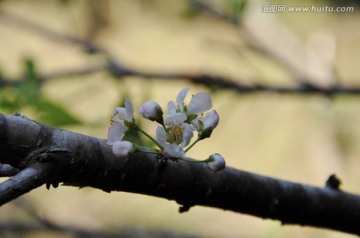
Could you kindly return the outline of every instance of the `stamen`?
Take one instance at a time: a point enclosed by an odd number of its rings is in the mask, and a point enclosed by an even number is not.
[[[123,124],[126,119],[126,115],[118,113],[120,112],[118,111],[114,111],[114,112],[111,117],[110,120],[111,125],[119,123]]]
[[[183,134],[184,128],[183,128],[179,126],[175,126],[167,128],[169,129],[169,136],[168,141],[175,142],[176,144],[180,144],[182,142],[183,138]]]

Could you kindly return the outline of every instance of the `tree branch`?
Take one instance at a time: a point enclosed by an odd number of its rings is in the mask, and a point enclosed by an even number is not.
[[[0,162],[0,177],[7,177],[16,175],[19,171],[19,170],[14,168],[11,166],[7,164],[1,164]]]
[[[51,178],[51,174],[53,170],[52,168],[52,164],[39,163],[35,163],[25,168],[15,175],[9,179],[1,183],[0,184],[0,206],[28,192],[42,185]]]
[[[5,163],[22,170],[21,174],[28,173],[27,179],[37,175],[36,184],[33,188],[43,183],[51,183],[56,186],[59,182],[73,186],[88,186],[101,189],[107,192],[116,191],[123,191],[144,194],[174,200],[181,205],[180,212],[188,211],[192,206],[199,205],[213,207],[252,215],[260,217],[279,220],[284,224],[295,224],[327,228],[360,235],[360,196],[341,191],[335,186],[328,186],[321,188],[294,183],[254,174],[228,167],[224,170],[216,173],[209,171],[206,165],[202,164],[168,161],[164,163],[153,156],[142,154],[135,154],[127,158],[115,158],[105,140],[45,126],[21,116],[0,115],[0,162]],[[13,188],[18,187],[14,179]],[[39,167],[41,172],[27,172],[31,170],[39,171]],[[0,195],[2,201],[9,201]]]

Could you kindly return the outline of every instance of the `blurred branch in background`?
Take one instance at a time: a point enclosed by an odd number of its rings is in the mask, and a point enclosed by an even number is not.
[[[196,236],[175,233],[175,232],[162,229],[154,230],[156,229],[151,229],[135,227],[125,227],[121,229],[115,229],[118,231],[106,231],[103,229],[100,230],[81,228],[70,226],[64,226],[56,224],[42,218],[39,224],[33,225],[27,222],[11,221],[4,222],[0,222],[0,229],[4,235],[8,235],[11,237],[17,237],[26,234],[27,236],[36,235],[52,236],[54,235],[59,236],[63,235],[67,237],[75,237],[82,238],[92,237],[99,238],[97,237],[110,238],[133,238],[146,237],[169,238],[192,238]]]
[[[133,227],[113,227],[112,229],[106,228],[99,230],[87,227],[88,228],[81,228],[74,226],[64,225],[60,225],[54,222],[50,219],[39,214],[38,209],[33,203],[29,203],[24,199],[20,199],[13,202],[12,205],[14,210],[20,210],[25,213],[31,221],[10,221],[0,222],[0,229],[5,237],[11,236],[28,235],[45,235],[49,236],[54,235],[65,235],[73,237],[95,237],[118,238],[154,237],[165,238],[190,238],[194,236],[183,234],[178,234],[172,231],[167,231],[163,229],[159,230]]]
[[[124,64],[113,56],[106,50],[95,42],[74,36],[58,33],[52,30],[30,21],[14,15],[7,12],[1,11],[1,19],[10,24],[35,33],[41,35],[50,40],[55,40],[61,43],[67,43],[81,46],[87,53],[94,54],[100,54],[105,56],[104,62],[96,65],[74,69],[66,70],[38,76],[39,82],[42,83],[49,80],[53,80],[65,77],[72,77],[89,74],[101,71],[107,71],[116,78],[120,79],[129,76],[137,76],[143,78],[148,78],[180,80],[185,79],[195,84],[200,84],[208,87],[213,90],[218,90],[225,89],[232,90],[239,93],[256,93],[265,92],[285,94],[318,94],[326,96],[331,96],[340,94],[351,95],[360,95],[360,87],[346,87],[339,84],[324,86],[318,85],[316,79],[310,78],[304,78],[305,74],[301,76],[297,87],[283,86],[271,86],[259,83],[252,83],[251,85],[238,83],[239,80],[226,78],[222,76],[204,73],[195,74],[161,71],[163,72],[148,72],[140,69],[136,69]],[[0,79],[0,86],[7,87],[18,85],[21,80],[17,79],[10,79],[3,76]],[[266,52],[276,59],[282,62],[289,62],[284,58],[279,58],[271,52],[268,48],[251,43],[251,47],[263,52]],[[217,13],[215,15],[227,20],[229,19],[214,10],[203,4],[197,3],[194,5],[206,10],[210,10]],[[259,81],[252,78],[253,82]],[[247,42],[253,42],[252,40]]]
[[[188,0],[191,6],[201,12],[209,13],[209,15],[231,25],[234,25],[236,30],[239,32],[239,37],[243,39],[247,47],[258,53],[268,56],[291,72],[295,80],[301,84],[310,85],[333,85],[337,82],[334,66],[335,43],[331,42],[327,45],[327,51],[330,58],[325,59],[303,43],[296,34],[273,14],[261,15],[258,14],[262,3],[244,0],[227,0],[231,8],[236,10],[237,14],[229,14],[229,10],[225,9],[219,9],[208,1],[194,0]],[[322,43],[326,44],[330,39],[323,39]],[[266,21],[258,19],[266,17]],[[303,58],[311,59],[311,63]],[[233,3],[238,3],[235,7]],[[242,7],[237,7],[239,5]]]

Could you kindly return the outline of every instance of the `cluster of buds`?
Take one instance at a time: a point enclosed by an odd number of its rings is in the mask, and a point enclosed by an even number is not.
[[[108,131],[108,144],[112,146],[113,154],[118,157],[125,157],[132,153],[141,152],[161,155],[164,159],[179,160],[183,160],[189,162],[202,162],[207,163],[209,169],[213,171],[218,171],[225,168],[225,161],[223,157],[217,153],[212,155],[207,159],[199,161],[189,159],[185,157],[186,152],[192,148],[197,143],[205,138],[209,138],[219,122],[219,114],[214,110],[208,112],[212,107],[212,101],[208,93],[201,92],[193,95],[187,106],[184,101],[190,89],[186,88],[181,90],[176,99],[176,103],[170,101],[167,106],[168,110],[168,114],[164,119],[162,107],[156,102],[150,101],[143,104],[137,112],[146,119],[159,123],[156,129],[156,140],[137,125],[134,118],[134,108],[132,102],[127,98],[125,98],[125,108],[121,107],[116,107],[111,117],[111,125]],[[145,150],[128,141],[123,140],[125,134],[131,130],[139,131],[155,143],[159,149],[151,150]],[[197,133],[197,138],[191,143],[195,130]]]

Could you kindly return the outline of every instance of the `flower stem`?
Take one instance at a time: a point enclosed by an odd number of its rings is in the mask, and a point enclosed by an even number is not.
[[[164,123],[161,124],[161,125],[164,129],[167,134],[169,134],[169,132],[168,127],[167,129]]]
[[[166,127],[164,123],[165,122],[161,123],[160,123],[163,128],[168,136],[169,136],[170,139],[171,137],[169,134],[169,129],[167,128]],[[172,142],[173,142],[173,141],[172,140]]]
[[[199,136],[194,142],[185,149],[185,153],[191,149],[195,144],[201,140]]]
[[[143,134],[156,144],[160,149],[162,152],[163,148],[153,137],[152,137],[147,133],[141,129],[142,128],[137,127],[136,131],[137,130]]]
[[[204,163],[209,162],[209,159],[201,160],[192,160],[185,157],[181,157],[176,159],[182,160],[186,162],[193,163]]]
[[[150,151],[144,150],[137,148],[136,151],[141,152],[147,154],[162,154],[160,152],[154,151]]]

